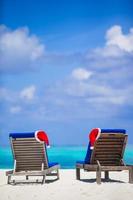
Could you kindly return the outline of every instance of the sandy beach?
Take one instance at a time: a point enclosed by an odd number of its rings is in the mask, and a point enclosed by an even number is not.
[[[46,183],[42,185],[40,184],[33,183],[29,183],[13,185],[7,185],[7,178],[5,175],[5,170],[0,170],[0,199],[3,200],[25,200],[29,199],[38,200],[75,200],[73,199],[80,200],[86,200],[90,199],[97,200],[102,200],[106,199],[111,200],[132,200],[133,198],[133,184],[129,184],[128,181],[128,173],[127,171],[119,172],[114,172],[110,173],[111,182],[102,182],[102,184],[101,185],[97,185],[95,181],[95,173],[91,172],[87,173],[82,171],[81,174],[81,181],[76,180],[75,177],[75,171],[74,169],[66,170],[61,169],[60,172],[60,180],[54,181],[52,180],[56,177],[47,177],[47,179]],[[22,178],[24,179],[24,177],[19,177],[19,179]]]

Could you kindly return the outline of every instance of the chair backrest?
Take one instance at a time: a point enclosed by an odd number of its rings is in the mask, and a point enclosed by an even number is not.
[[[38,171],[48,168],[48,159],[47,154],[46,147],[45,143],[40,143],[34,138],[33,137],[29,138],[14,138],[10,137],[12,149],[13,154],[15,161],[16,159],[15,167],[15,171]]]
[[[97,164],[97,161],[99,161],[101,165],[115,166],[124,165],[123,161],[122,161],[125,149],[125,148],[127,141],[127,137],[129,137],[125,134],[117,133],[102,133],[101,135],[96,142],[95,142],[93,151],[92,151],[90,163],[93,164]]]

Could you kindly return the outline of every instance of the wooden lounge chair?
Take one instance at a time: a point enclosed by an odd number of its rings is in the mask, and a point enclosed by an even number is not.
[[[14,176],[26,176],[27,183],[29,181],[28,178],[30,176],[42,176],[42,180],[41,183],[43,184],[47,175],[52,175],[57,176],[57,179],[59,179],[59,167],[60,167],[58,163],[49,163],[48,160],[46,145],[45,143],[40,143],[33,137],[26,137],[16,138],[10,137],[11,144],[13,156],[14,158],[14,169],[6,172],[6,176],[8,176],[8,184],[12,183],[16,184],[17,183],[15,180],[11,181],[11,177]],[[54,171],[57,173],[52,173]]]
[[[96,178],[97,184],[101,184],[101,172],[104,171],[106,180],[109,180],[109,171],[117,171],[128,170],[129,172],[129,183],[133,183],[133,166],[129,165],[126,165],[123,160],[123,157],[128,136],[126,134],[116,133],[118,134],[112,133],[102,133],[101,135],[95,143],[94,146],[94,150],[93,148],[90,160],[90,163],[83,163],[77,162],[76,167],[76,176],[77,180],[80,180],[80,170],[83,169],[86,171],[96,171]]]

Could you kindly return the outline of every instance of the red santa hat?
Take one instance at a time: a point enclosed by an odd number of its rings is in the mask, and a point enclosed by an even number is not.
[[[48,137],[46,133],[47,132],[45,132],[42,130],[37,130],[35,133],[35,137],[38,142],[43,143],[45,142],[48,148],[49,146],[50,148],[49,141]]]
[[[96,140],[100,137],[101,133],[101,129],[99,128],[94,128],[94,130],[93,128],[89,134],[89,135],[90,147],[91,145],[90,149],[93,149],[94,148],[94,144]]]

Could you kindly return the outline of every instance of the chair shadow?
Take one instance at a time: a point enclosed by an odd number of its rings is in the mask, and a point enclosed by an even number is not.
[[[112,179],[101,179],[101,184],[102,182],[105,183],[109,182],[112,183],[121,183],[126,184],[124,183],[126,182]],[[80,179],[79,181],[85,182],[88,183],[95,183],[96,181],[95,177],[94,179]]]
[[[47,184],[52,183],[56,181],[59,180],[57,177],[56,179],[48,180],[45,181],[45,183],[49,183]]]

